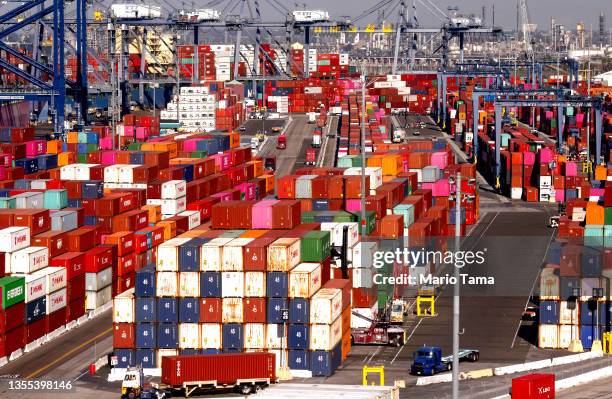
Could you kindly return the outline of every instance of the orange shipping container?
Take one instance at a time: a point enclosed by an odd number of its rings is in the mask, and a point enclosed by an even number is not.
[[[603,206],[600,206],[593,202],[588,202],[586,208],[586,225],[605,225],[604,218],[604,212],[605,210]]]

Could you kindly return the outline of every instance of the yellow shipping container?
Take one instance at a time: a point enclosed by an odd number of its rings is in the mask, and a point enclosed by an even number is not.
[[[382,163],[382,169],[383,175],[390,176],[396,176],[403,171],[403,166],[402,157],[397,154],[389,154],[383,156]]]
[[[58,153],[58,167],[65,166],[71,164],[76,163],[76,157],[75,153],[69,151],[69,152]]]
[[[164,241],[170,240],[176,236],[176,221],[165,220],[163,221],[157,222],[156,225],[157,226],[163,227],[164,231],[163,233],[164,237]]]

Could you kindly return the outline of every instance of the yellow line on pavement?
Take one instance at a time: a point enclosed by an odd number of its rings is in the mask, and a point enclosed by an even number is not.
[[[27,380],[36,376],[40,373],[44,371],[58,363],[67,357],[71,356],[73,354],[88,345],[105,335],[106,335],[113,331],[111,327],[76,347],[67,352],[58,358],[42,367],[25,377]]]

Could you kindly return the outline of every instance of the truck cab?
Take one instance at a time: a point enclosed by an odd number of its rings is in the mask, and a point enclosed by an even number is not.
[[[406,313],[406,302],[402,299],[394,299],[391,304],[390,315],[390,322],[393,324],[403,324],[404,320],[404,317]]]
[[[321,147],[322,137],[322,131],[320,128],[316,128],[313,132],[312,140],[311,145],[313,148],[317,148]]]
[[[406,131],[402,129],[396,129],[393,131],[393,135],[392,142],[395,143],[400,143],[404,141],[406,137]]]
[[[411,374],[418,375],[428,375],[430,376],[443,371],[450,371],[452,367],[452,363],[448,362],[443,362],[442,355],[442,351],[440,347],[427,347],[425,346],[414,352],[413,358],[413,362],[411,366]]]
[[[276,148],[279,149],[285,149],[287,144],[286,143],[286,137],[284,134],[280,134],[282,135],[279,135],[277,140],[277,144]]]

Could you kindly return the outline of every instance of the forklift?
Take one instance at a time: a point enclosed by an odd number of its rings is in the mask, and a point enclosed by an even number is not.
[[[389,313],[390,307],[388,305],[382,315],[375,320],[353,311],[352,315],[363,319],[371,323],[370,327],[364,328],[351,328],[351,345],[359,344],[388,345],[399,347],[404,345],[407,341],[406,332],[402,327],[389,321]]]

